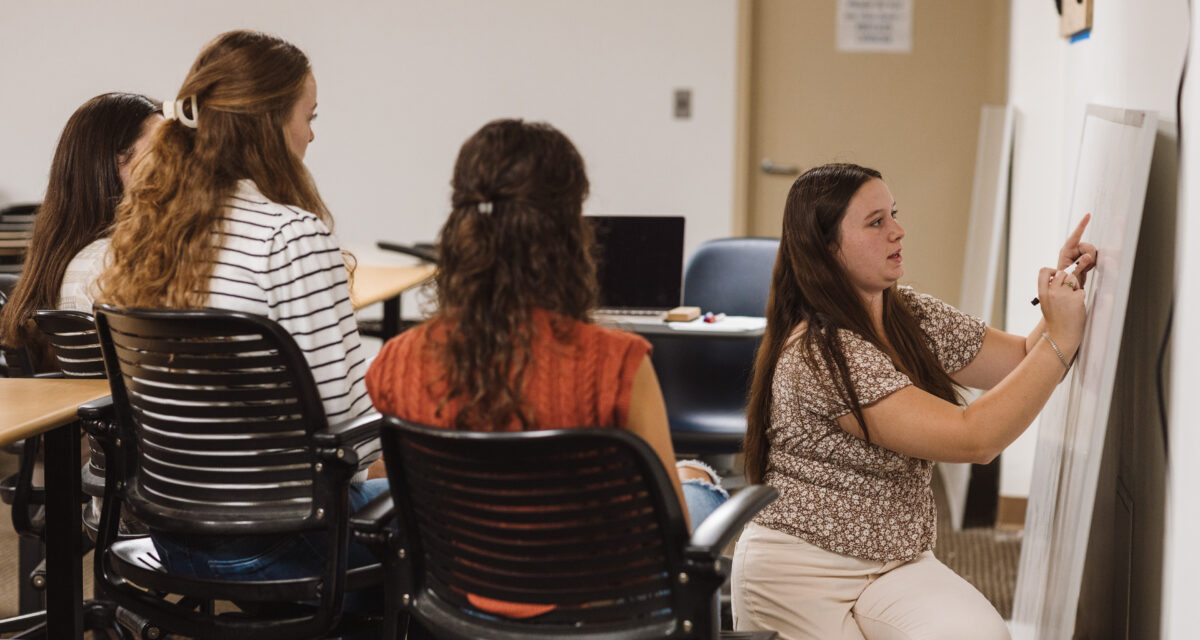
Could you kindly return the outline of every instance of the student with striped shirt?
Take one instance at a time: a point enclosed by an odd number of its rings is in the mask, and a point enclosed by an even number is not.
[[[118,213],[111,243],[109,268],[100,277],[98,301],[133,307],[188,308],[215,307],[249,312],[272,318],[292,334],[310,366],[330,422],[345,421],[373,411],[364,383],[366,361],[349,296],[346,259],[331,232],[332,219],[303,163],[316,112],[316,83],[305,53],[281,39],[258,32],[234,31],[217,36],[199,55],[178,94],[183,98],[164,103],[165,123],[160,127],[136,170]],[[165,565],[172,571],[202,577],[276,579],[313,575],[323,566],[322,543],[298,537],[284,540],[256,537],[215,546],[209,538],[152,534]],[[350,497],[353,510],[388,489],[383,477],[353,484]],[[368,550],[351,545],[351,566],[374,561]],[[377,441],[359,452],[364,465],[379,458]]]

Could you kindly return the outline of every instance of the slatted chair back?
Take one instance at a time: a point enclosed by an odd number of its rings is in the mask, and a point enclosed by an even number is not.
[[[308,363],[290,335],[271,320],[245,313],[214,310],[176,311],[134,309],[122,310],[104,304],[97,308],[96,323],[111,385],[123,460],[109,463],[120,466],[124,484],[123,499],[133,515],[155,530],[194,534],[278,533],[325,526],[326,516],[345,515],[322,475],[321,455],[312,439],[314,430],[326,430],[326,418]]]
[[[104,363],[93,318],[90,314],[68,310],[40,310],[34,313],[34,320],[40,330],[46,337],[51,347],[57,367],[66,378],[105,378]]]
[[[682,554],[688,535],[681,508],[659,458],[643,440],[622,430],[595,428],[513,433],[479,433],[430,428],[387,416],[381,437],[410,567],[408,582],[397,588],[412,598],[411,613],[450,637],[533,638],[588,637],[656,638],[685,637],[682,621],[700,609],[711,612],[711,600],[697,603],[678,578],[684,567]],[[553,606],[553,611],[525,620],[499,620],[493,611],[479,608],[468,595],[511,603]]]
[[[122,309],[102,304],[95,309],[95,321],[110,384],[113,413],[104,502],[94,558],[96,588],[123,608],[146,618],[164,632],[206,638],[263,640],[326,637],[342,618],[343,591],[378,585],[383,576],[378,564],[348,571],[349,511],[348,489],[359,462],[355,446],[373,436],[378,425],[367,417],[330,425],[306,358],[288,332],[268,318],[235,311]],[[156,534],[185,535],[203,547],[255,535],[297,536],[316,532],[306,540],[323,546],[324,567],[315,575],[270,580],[195,578],[165,568],[146,538],[120,538],[117,529],[123,508]],[[194,607],[195,603],[220,599],[239,603],[240,613]]]
[[[22,270],[25,253],[31,240],[35,217],[39,204],[21,204],[7,206],[0,210],[0,273],[9,274],[19,274]]]
[[[0,353],[3,357],[2,367],[0,367],[0,373],[5,377],[32,377],[35,373],[35,367],[32,354],[28,347],[5,344],[0,344]],[[19,278],[17,274],[0,271],[0,310],[4,307]]]
[[[55,364],[62,375],[68,378],[105,378],[106,372],[93,316],[82,312],[70,310],[40,310],[35,312],[33,318],[39,330],[49,343]],[[106,464],[104,449],[94,434],[89,434],[88,462],[82,473],[84,495],[99,497],[104,496],[104,480]],[[89,508],[84,515],[84,523],[90,536],[94,537],[99,515],[97,509]]]

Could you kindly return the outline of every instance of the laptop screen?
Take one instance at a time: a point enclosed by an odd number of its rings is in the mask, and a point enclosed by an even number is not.
[[[600,290],[600,307],[614,309],[670,309],[679,305],[681,300],[684,241],[684,218],[680,216],[585,216],[592,225],[596,242],[595,252]]]

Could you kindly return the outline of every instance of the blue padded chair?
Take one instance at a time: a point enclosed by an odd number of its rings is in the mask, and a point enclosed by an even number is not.
[[[652,361],[665,397],[673,442],[677,452],[697,454],[729,454],[739,452],[746,427],[744,411],[755,355],[760,339],[740,337],[719,338],[686,335],[648,336],[654,347]],[[764,316],[778,244],[777,238],[724,238],[705,243],[690,259],[685,276],[683,304],[729,315]]]

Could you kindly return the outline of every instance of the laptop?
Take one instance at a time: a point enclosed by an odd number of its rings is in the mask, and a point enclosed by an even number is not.
[[[585,216],[592,226],[596,242],[594,257],[597,264],[600,303],[593,315],[601,322],[652,322],[665,320],[667,312],[681,304],[685,219],[681,216]]]

